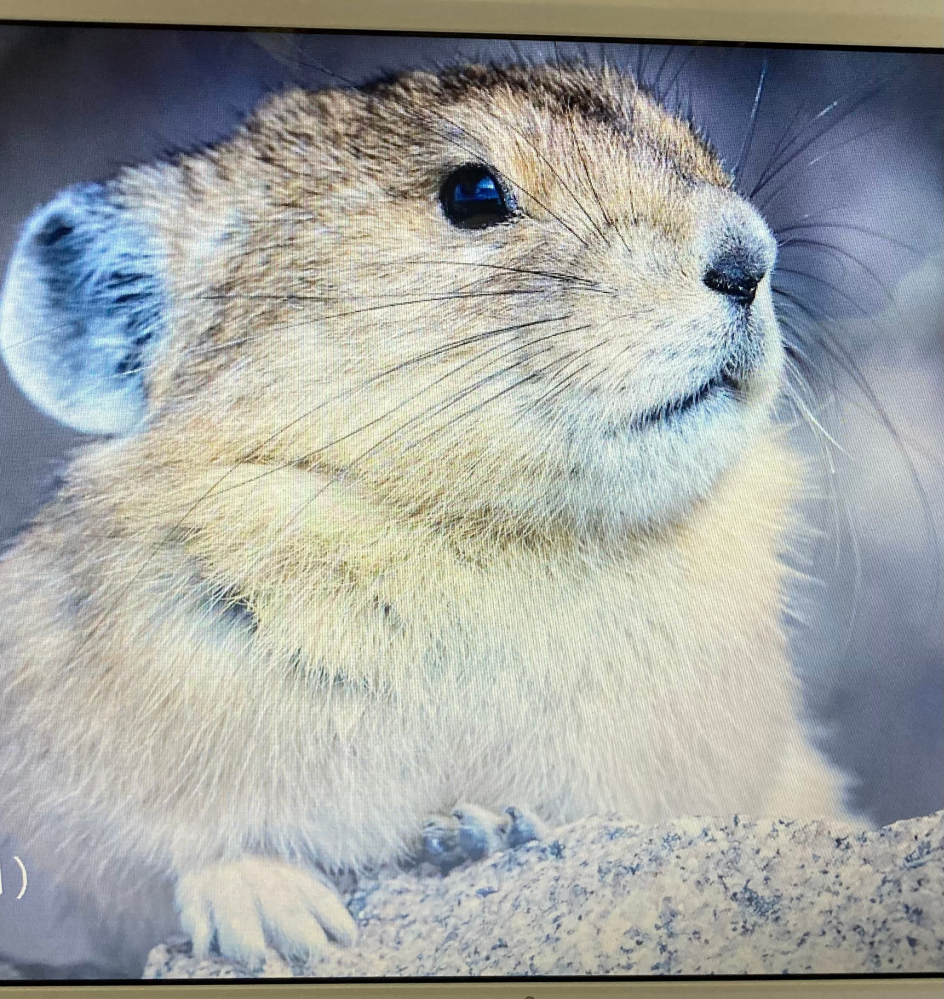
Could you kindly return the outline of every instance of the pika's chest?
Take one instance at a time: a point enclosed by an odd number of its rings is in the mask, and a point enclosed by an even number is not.
[[[330,482],[321,483],[313,500],[307,474],[282,472],[259,477],[251,468],[232,473],[246,476],[257,517],[251,524],[228,516],[229,492],[194,505],[201,517],[187,554],[251,609],[258,628],[244,639],[247,660],[260,662],[268,685],[274,668],[292,667],[288,683],[297,698],[296,667],[301,666],[316,715],[351,700],[353,718],[369,703],[390,702],[392,717],[407,714],[447,733],[471,718],[501,719],[496,725],[588,710],[594,718],[612,707],[642,727],[651,715],[686,717],[692,705],[715,705],[736,715],[783,686],[784,642],[780,626],[783,568],[777,556],[780,540],[763,475],[743,475],[728,483],[682,527],[652,537],[584,543],[571,537],[539,546],[507,544],[503,549],[463,550],[442,532],[406,524]],[[744,486],[757,481],[764,487],[757,496]],[[266,647],[275,659],[258,655]]]
[[[648,776],[662,773],[671,792],[706,809],[702,760],[726,760],[729,768],[761,758],[769,749],[770,733],[780,731],[790,713],[791,675],[774,592],[746,586],[741,594],[696,566],[644,554],[638,560],[571,567],[570,571],[519,571],[455,580],[451,590],[414,597],[422,615],[423,628],[400,623],[416,644],[390,649],[386,673],[401,678],[388,724],[399,733],[401,723],[421,758],[434,746],[437,771],[453,776],[455,793],[498,806],[521,797],[522,789],[549,814],[564,818],[594,811],[628,809],[634,814],[659,815],[661,792]],[[408,596],[387,590],[393,608]]]
[[[645,549],[613,557],[579,556],[556,563],[536,555],[482,568],[433,561],[378,575],[354,603],[336,604],[333,625],[311,629],[312,655],[328,670],[341,661],[366,685],[400,691],[408,698],[461,704],[491,702],[495,711],[518,710],[531,714],[535,705],[593,699],[641,703],[689,696],[694,689],[736,688],[763,663],[784,654],[779,621],[780,594],[777,577],[746,579],[731,568],[701,565],[680,553]]]

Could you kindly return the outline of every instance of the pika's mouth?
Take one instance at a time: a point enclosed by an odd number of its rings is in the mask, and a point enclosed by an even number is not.
[[[693,392],[687,395],[669,400],[662,404],[633,419],[629,429],[643,430],[656,424],[667,424],[675,422],[690,412],[721,396],[735,397],[740,389],[739,382],[727,372],[719,372]]]

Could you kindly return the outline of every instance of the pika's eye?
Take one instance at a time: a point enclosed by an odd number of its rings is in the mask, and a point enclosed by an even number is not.
[[[513,206],[494,174],[485,167],[477,164],[470,164],[456,169],[446,177],[440,190],[440,200],[445,217],[454,225],[460,228],[474,229],[483,228],[506,221],[513,214]]]

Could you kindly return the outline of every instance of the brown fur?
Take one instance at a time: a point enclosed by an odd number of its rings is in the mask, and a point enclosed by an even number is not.
[[[200,947],[210,942],[188,906],[213,905],[221,947],[236,956],[257,957],[258,931],[229,931],[221,884],[242,862],[272,941],[285,949],[318,949],[317,920],[298,928],[265,893],[253,856],[334,870],[396,859],[415,845],[425,817],[465,799],[491,809],[521,803],[554,824],[610,810],[647,823],[684,814],[841,812],[835,779],[803,741],[782,626],[783,553],[801,473],[780,432],[768,425],[783,360],[766,279],[753,309],[756,362],[733,415],[627,445],[632,417],[691,390],[691,371],[709,363],[726,328],[720,304],[699,279],[718,231],[762,230],[707,145],[626,78],[604,70],[470,68],[437,76],[415,73],[359,91],[287,92],[269,99],[229,142],[177,162],[127,170],[114,183],[115,196],[153,235],[165,259],[172,336],[148,373],[149,421],[139,434],[86,447],[73,462],[66,487],[1,566],[3,817],[44,861],[94,891],[100,869],[75,860],[90,851],[112,875],[179,879],[178,900]],[[471,233],[448,226],[436,198],[444,172],[480,158],[510,183],[522,213],[517,221]],[[349,930],[330,902],[304,902],[340,938]]]

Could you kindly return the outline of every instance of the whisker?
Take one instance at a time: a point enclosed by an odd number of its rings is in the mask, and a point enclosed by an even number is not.
[[[840,141],[804,164],[806,170],[818,163],[828,159],[847,145],[871,136],[881,131],[891,129],[894,123],[888,122],[882,125],[871,128]],[[766,211],[782,193],[791,189],[793,185],[792,179],[788,177],[762,201],[758,202],[758,206],[762,211]],[[803,152],[802,148],[784,164],[786,168]],[[827,132],[823,132],[819,137],[822,138]]]
[[[612,289],[608,289],[595,280],[564,271],[533,268],[466,259],[456,259],[413,257],[396,257],[387,259],[372,259],[372,265],[378,268],[395,267],[401,269],[406,265],[421,264],[427,267],[474,267],[524,275],[541,277],[575,286],[577,290],[584,290],[595,292],[612,293]],[[266,245],[255,245],[253,251],[281,250],[284,246],[283,241]],[[307,300],[331,301],[331,296],[310,296]],[[313,216],[307,214],[299,215],[299,221],[310,220]],[[286,293],[284,297],[289,298],[290,293]]]
[[[621,229],[609,215],[592,178],[585,150],[582,143],[578,138],[572,120],[570,124],[573,143],[578,155],[578,159],[583,169],[584,175],[593,196],[606,224],[610,231],[615,231],[627,254],[631,253]],[[636,212],[633,203],[632,191],[628,190],[628,198],[634,222],[636,218]]]
[[[514,363],[491,373],[435,409],[424,411],[399,426],[359,454],[345,466],[344,473],[351,471],[369,455],[415,423],[438,415],[454,405],[463,398],[477,391],[491,381],[503,377],[515,368]],[[444,425],[437,427],[409,445],[409,450],[425,442],[466,416],[479,409],[484,405],[502,396],[535,378],[532,374],[528,374],[511,385],[506,387],[483,403],[455,416]],[[325,491],[329,487],[330,481],[305,501],[283,526],[283,530],[296,521]]]
[[[861,315],[867,315],[867,311],[858,299],[850,295],[834,282],[813,273],[799,269],[778,266],[776,273],[795,276],[827,288],[840,298],[848,303]],[[781,285],[771,285],[774,296],[778,296],[799,306],[802,302],[797,296],[790,292]],[[812,319],[817,318],[813,312],[804,308]],[[830,315],[826,318],[835,318]]]
[[[583,203],[550,159],[543,153],[529,136],[511,120],[506,118],[501,118],[489,107],[490,112],[494,118],[509,128],[525,142],[534,153],[548,169],[564,190],[586,218],[593,229],[602,239],[605,235],[594,218],[589,213]]]
[[[349,468],[378,447],[417,422],[438,414],[453,405],[457,401],[475,392],[483,385],[517,367],[517,363],[503,368],[497,373],[492,373],[461,392],[445,403],[441,403],[417,414],[408,421],[397,428],[353,461]],[[551,333],[528,341],[525,346],[530,349],[534,344],[544,342],[565,335],[587,329],[589,325],[585,325]],[[308,461],[317,454],[334,445],[334,442],[301,457],[300,461]],[[521,345],[516,344],[509,350],[497,356],[496,360],[520,352]],[[547,344],[539,353],[551,349],[553,345]],[[468,363],[480,360],[478,355]],[[438,381],[442,381],[448,376],[442,376]],[[409,401],[410,403],[415,399],[415,394]]]
[[[888,83],[888,78],[865,85],[859,92],[839,98],[825,107],[806,123],[797,135],[783,149],[780,163],[772,163],[757,182],[748,197],[752,200],[773,180],[779,175],[801,154],[822,138],[829,131],[871,99]],[[826,124],[826,128],[816,132],[805,141],[800,141],[804,131],[812,129],[845,102],[849,102],[832,118]],[[795,142],[800,142],[799,146],[787,155],[788,150]]]
[[[831,387],[834,394],[838,394],[839,386],[836,376],[836,370],[843,372],[868,405],[868,411],[897,444],[922,511],[922,518],[929,538],[938,551],[941,546],[941,538],[928,497],[909,449],[904,444],[908,439],[912,446],[927,454],[916,442],[906,437],[898,430],[869,381],[849,351],[839,341],[820,336],[816,338],[816,344],[830,362],[827,369],[831,372]],[[817,317],[800,299],[778,289],[777,294],[787,298],[792,305],[810,317],[818,326]],[[823,379],[822,365],[811,363],[807,357],[805,367],[809,378]],[[936,578],[936,595],[940,592],[942,577],[939,571]],[[789,350],[796,350],[795,344],[788,343],[784,346]],[[934,461],[938,460],[937,455],[928,455]],[[793,334],[798,335],[798,331],[792,327]]]
[[[577,377],[592,366],[591,362],[584,360],[586,355],[596,348],[605,346],[608,341],[601,341],[580,352],[575,352],[561,370],[557,371],[549,381],[548,389],[530,402],[530,409],[536,409],[540,406],[546,405],[553,400],[560,397],[567,388],[572,385]],[[581,360],[585,362],[562,378],[567,369],[575,362]],[[548,368],[541,370],[542,377],[548,373]]]
[[[699,51],[696,47],[692,46],[687,51],[669,82],[664,95],[663,101],[667,105],[669,97],[681,79],[683,72],[697,52]],[[676,104],[678,97],[678,93],[676,96]]]
[[[444,264],[452,266],[472,266],[525,275],[544,277],[564,283],[571,283],[577,286],[577,290],[610,294],[616,294],[615,290],[600,285],[598,281],[572,274],[561,272],[533,269],[477,261],[459,260],[450,261],[444,260],[428,260],[413,258],[407,258],[406,263],[439,264]]]
[[[768,157],[767,162],[760,175],[755,186],[763,183],[767,173],[775,165],[782,154],[803,130],[807,125],[801,124],[798,130],[797,125],[807,108],[802,104],[796,108],[790,121],[785,125]],[[745,196],[749,199],[754,195],[748,192]]]
[[[186,354],[207,355],[256,341],[270,338],[274,335],[314,322],[324,322],[372,311],[378,311],[434,302],[461,299],[547,294],[547,289],[521,288],[482,292],[454,293],[417,299],[404,299],[337,313],[305,315],[296,322],[279,324],[278,329],[266,329],[224,342],[197,343],[185,348]],[[412,258],[406,262],[452,266],[470,266],[499,271],[544,277],[571,286],[571,292],[595,294],[616,295],[617,291],[590,279],[564,273],[474,261],[457,260],[449,261]],[[240,300],[257,298],[262,301],[321,301],[326,299],[288,294],[282,295],[217,293],[195,296],[199,299]]]
[[[754,138],[760,105],[768,69],[768,61],[766,57],[762,64],[750,115],[748,128],[743,140],[739,154],[731,175],[736,184],[742,168],[749,154]]]
[[[788,239],[781,245],[781,249],[793,246],[804,246],[845,257],[859,266],[875,283],[882,291],[891,305],[897,309],[897,304],[889,288],[880,276],[858,256],[838,244],[807,238],[800,237]]]
[[[645,69],[647,68],[651,47],[642,44],[638,46],[637,55],[637,62],[635,74],[636,78],[641,84],[644,78]]]
[[[546,289],[536,288],[532,289],[502,289],[491,291],[469,292],[460,292],[434,296],[398,300],[351,310],[323,315],[315,317],[320,321],[342,318],[387,309],[445,301],[485,298],[536,295],[546,295]],[[275,301],[280,302],[303,301],[331,301],[321,296],[308,296],[295,293],[282,294],[248,293],[209,293],[193,296],[197,300]]]
[[[663,103],[663,97],[659,89],[662,76],[667,67],[677,50],[677,46],[671,45],[668,47],[654,79],[651,85],[651,91],[660,104]]]
[[[921,253],[920,247],[896,239],[880,231],[853,223],[837,222],[798,222],[778,227],[776,231],[777,236],[786,233],[798,231],[825,229],[835,229],[861,233],[902,249],[905,249],[917,254]]]
[[[511,186],[516,188],[533,201],[585,247],[589,249],[589,243],[575,231],[576,230],[519,182],[503,173],[493,166],[492,168]],[[439,136],[446,141],[451,143],[477,160],[481,158],[476,149],[471,149],[444,132],[440,131]],[[429,114],[463,134],[468,135],[468,131],[458,124],[439,112],[435,112],[430,109],[424,109],[425,113]]]
[[[419,391],[373,419],[345,433],[314,450],[275,466],[267,467],[259,474],[217,491],[217,495],[230,490],[242,488],[275,472],[309,463],[319,455],[381,423],[395,413],[414,402],[420,394],[424,394],[466,368],[482,361],[483,357],[505,345],[500,343],[482,354],[478,354],[454,366],[447,372],[428,383]],[[415,422],[436,414],[435,406],[419,413],[392,433],[373,446],[372,450]],[[524,346],[529,347],[533,344],[585,328],[578,327],[571,330],[563,330],[530,340]],[[497,360],[521,350],[521,345],[516,344],[510,350],[498,355]],[[312,415],[310,410],[305,417]],[[362,457],[370,453],[368,450]]]
[[[284,425],[251,450],[243,455],[240,462],[223,471],[217,479],[192,502],[160,539],[152,544],[150,552],[145,556],[138,568],[117,595],[114,602],[110,602],[108,611],[102,613],[90,628],[72,654],[78,656],[98,632],[123,597],[127,595],[153,562],[160,550],[169,542],[203,502],[213,495],[246,485],[263,476],[256,476],[247,481],[228,487],[220,488],[236,471],[264,451],[288,430],[311,417],[312,413],[328,403],[324,402]],[[560,319],[548,319],[515,326],[507,329],[517,329],[526,326],[558,321]],[[297,460],[281,465],[282,469],[296,465]],[[280,469],[269,469],[265,475]],[[563,330],[559,335],[565,335]]]

